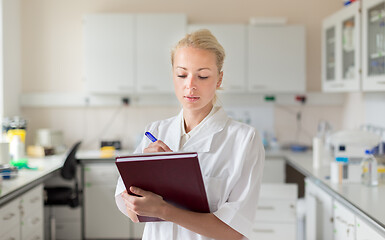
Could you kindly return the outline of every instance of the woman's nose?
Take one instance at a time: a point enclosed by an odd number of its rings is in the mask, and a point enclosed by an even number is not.
[[[196,89],[196,78],[192,75],[191,75],[187,77],[185,81],[185,85],[187,89]]]

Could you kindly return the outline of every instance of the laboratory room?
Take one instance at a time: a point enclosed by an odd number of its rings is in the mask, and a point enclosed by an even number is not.
[[[0,0],[0,119],[2,132],[0,140],[0,240],[197,240],[220,239],[280,240],[385,240],[385,0],[279,0],[237,1],[209,0],[184,1],[178,0]]]

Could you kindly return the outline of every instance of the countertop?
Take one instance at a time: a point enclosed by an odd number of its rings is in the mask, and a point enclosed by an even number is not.
[[[12,179],[3,180],[2,185],[0,189],[0,206],[11,200],[26,191],[36,186],[57,173],[64,163],[65,157],[64,155],[57,155],[41,158],[29,158],[28,163],[28,167],[37,167],[37,170],[27,169],[20,169],[18,172],[18,176]]]
[[[341,184],[337,183],[333,183],[329,180],[330,172],[330,159],[324,159],[322,164],[318,169],[314,169],[312,163],[312,152],[296,153],[289,151],[282,151],[278,152],[269,152],[265,155],[270,156],[281,156],[285,158],[286,162],[307,177],[324,190],[346,206],[353,212],[374,225],[378,230],[385,234],[385,184],[380,184],[375,187],[369,187],[359,183],[345,183]]]

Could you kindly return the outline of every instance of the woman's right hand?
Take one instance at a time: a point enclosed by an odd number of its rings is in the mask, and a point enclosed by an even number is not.
[[[127,191],[126,189],[125,191],[121,193],[121,195],[124,201],[126,208],[127,213],[129,218],[135,223],[138,223],[139,221],[138,216],[132,211],[131,210],[129,207],[129,203],[128,198],[129,200],[130,196]]]
[[[144,153],[148,153],[163,152],[172,152],[172,151],[165,143],[160,140],[155,141],[157,142],[153,142],[148,145],[148,147],[143,150]]]

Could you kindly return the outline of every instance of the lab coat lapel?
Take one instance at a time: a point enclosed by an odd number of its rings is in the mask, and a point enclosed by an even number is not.
[[[181,134],[181,119],[183,115],[183,111],[179,111],[181,112],[177,116],[173,118],[168,128],[166,128],[167,130],[167,132],[165,132],[165,136],[164,141],[169,147],[172,151],[176,152],[179,151],[180,142]]]
[[[228,120],[228,116],[227,115],[223,108],[219,108],[217,112],[208,119],[207,120],[199,131],[186,142],[183,148],[183,151],[190,152],[190,151],[199,152],[209,152],[211,147],[214,135],[219,132],[223,130]]]

